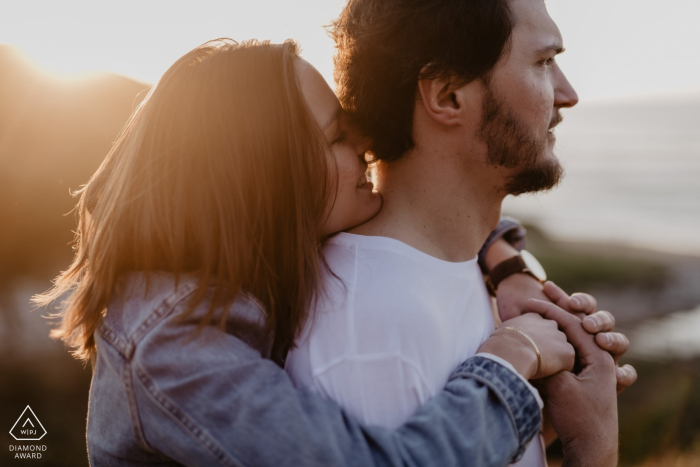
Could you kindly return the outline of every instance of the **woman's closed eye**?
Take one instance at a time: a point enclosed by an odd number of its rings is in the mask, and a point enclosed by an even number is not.
[[[341,144],[347,141],[348,137],[348,133],[344,130],[340,130],[337,134],[334,140],[333,140],[331,144],[334,145]]]

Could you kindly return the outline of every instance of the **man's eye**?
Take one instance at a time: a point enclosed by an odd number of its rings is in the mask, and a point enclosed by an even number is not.
[[[552,57],[541,61],[540,63],[541,65],[549,67],[550,66],[554,63],[555,59],[556,58]]]

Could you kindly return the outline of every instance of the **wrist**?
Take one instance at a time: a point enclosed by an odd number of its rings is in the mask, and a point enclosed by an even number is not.
[[[564,458],[562,467],[614,467],[618,465],[619,461],[617,436],[601,436],[599,434],[591,439],[587,439],[580,437],[570,442],[563,442]]]
[[[584,450],[584,449],[574,452],[565,452],[562,467],[616,467],[619,463],[619,457],[617,451],[617,449],[603,453],[592,453],[590,447]]]
[[[510,258],[518,255],[519,251],[515,248],[503,238],[501,237],[493,243],[487,251],[484,260],[485,265],[488,271],[491,271],[496,266],[502,262]]]
[[[538,364],[538,358],[533,346],[525,337],[516,332],[506,331],[502,331],[493,335],[483,343],[478,352],[489,353],[503,359],[511,364],[518,373],[526,379],[531,379],[536,375]]]

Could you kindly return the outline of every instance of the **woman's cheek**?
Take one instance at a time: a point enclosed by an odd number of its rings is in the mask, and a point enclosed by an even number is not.
[[[346,229],[352,226],[353,218],[355,215],[354,196],[356,181],[353,183],[354,174],[352,168],[348,166],[348,158],[336,152],[337,183],[335,192],[331,194],[330,202],[332,206],[325,226],[323,230],[323,235],[329,235]]]

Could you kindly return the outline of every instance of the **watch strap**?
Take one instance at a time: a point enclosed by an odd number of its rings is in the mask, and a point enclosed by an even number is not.
[[[495,291],[501,281],[514,274],[524,272],[528,269],[524,261],[520,255],[517,255],[506,260],[500,263],[489,273],[490,285],[493,289]]]
[[[497,227],[489,236],[478,254],[478,262],[484,275],[488,275],[488,270],[485,259],[486,254],[491,245],[501,237],[519,251],[523,250],[525,247],[526,230],[518,221],[512,218],[505,216],[501,218]]]

